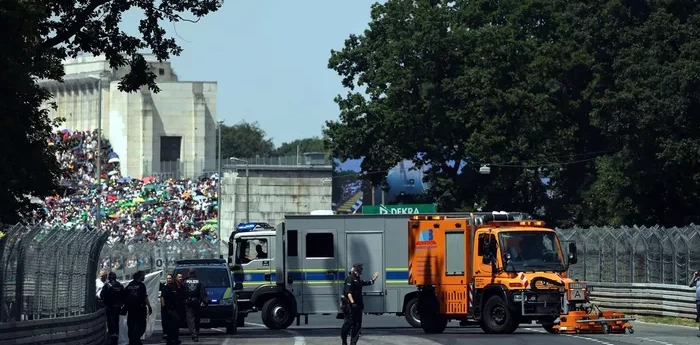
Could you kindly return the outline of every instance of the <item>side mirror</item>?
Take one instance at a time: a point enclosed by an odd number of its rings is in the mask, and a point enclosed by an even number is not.
[[[576,244],[572,242],[572,243],[569,244],[569,250],[567,263],[570,265],[578,263],[577,262],[577,249]]]

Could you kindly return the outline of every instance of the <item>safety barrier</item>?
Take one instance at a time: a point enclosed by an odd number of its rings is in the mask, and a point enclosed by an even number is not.
[[[590,300],[603,309],[614,310],[633,315],[664,316],[696,319],[695,289],[681,285],[635,283],[620,283],[586,282],[590,289]]]
[[[104,308],[91,314],[77,316],[3,323],[0,323],[0,344],[6,345],[23,344],[21,345],[58,344],[103,345],[106,341],[106,324]]]

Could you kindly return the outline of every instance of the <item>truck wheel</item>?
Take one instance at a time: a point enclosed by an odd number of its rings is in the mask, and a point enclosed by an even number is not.
[[[261,315],[263,323],[267,327],[272,330],[287,329],[294,321],[294,316],[290,305],[285,299],[276,297],[264,303],[261,311],[262,315]]]
[[[406,305],[404,309],[404,315],[406,320],[412,327],[419,328],[421,327],[420,315],[418,311],[418,297],[417,297],[410,300]]]
[[[489,328],[486,327],[484,321],[482,320],[479,324],[480,327],[484,333],[489,334],[491,333],[489,329]]]
[[[540,322],[544,330],[545,330],[549,333],[555,334],[557,333],[554,328],[556,318],[549,318],[541,320],[540,321]]]
[[[485,333],[503,334],[512,333],[517,329],[517,325],[504,300],[498,296],[491,296],[487,301],[484,307],[483,320],[483,327],[489,330]]]
[[[236,322],[237,327],[244,327],[245,325],[245,321],[246,315],[244,314],[238,314],[238,316]]]

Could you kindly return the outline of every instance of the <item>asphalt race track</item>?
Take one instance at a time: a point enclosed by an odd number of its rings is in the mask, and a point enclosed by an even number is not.
[[[569,345],[693,345],[700,343],[697,329],[688,327],[648,324],[634,321],[635,334],[607,335],[557,335],[549,334],[537,325],[523,325],[513,335],[486,335],[477,327],[461,327],[455,322],[451,323],[445,333],[438,335],[426,335],[419,329],[408,327],[403,317],[389,316],[364,316],[362,335],[358,344],[397,345],[524,345],[542,345],[546,344]],[[310,316],[308,325],[298,326],[293,326],[284,331],[272,331],[267,329],[260,323],[259,314],[251,314],[246,320],[246,326],[239,329],[239,335],[226,335],[224,329],[202,330],[197,344],[208,345],[341,345],[339,331],[342,320],[337,320],[332,316]],[[143,344],[161,344],[160,321],[158,321],[157,332]],[[182,344],[193,344],[187,329],[181,329]]]

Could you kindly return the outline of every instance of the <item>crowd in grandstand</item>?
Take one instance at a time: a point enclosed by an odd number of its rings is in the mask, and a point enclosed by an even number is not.
[[[66,188],[67,193],[45,198],[43,210],[35,213],[35,218],[47,225],[57,226],[93,228],[96,224],[98,199],[100,200],[101,230],[110,231],[110,242],[172,241],[185,240],[196,241],[216,238],[216,219],[218,215],[217,175],[201,178],[197,180],[160,180],[153,177],[138,179],[122,176],[119,167],[119,159],[107,140],[102,140],[101,180],[96,179],[97,132],[73,132],[61,129],[49,143],[56,148],[56,155],[65,173],[61,182]]]

